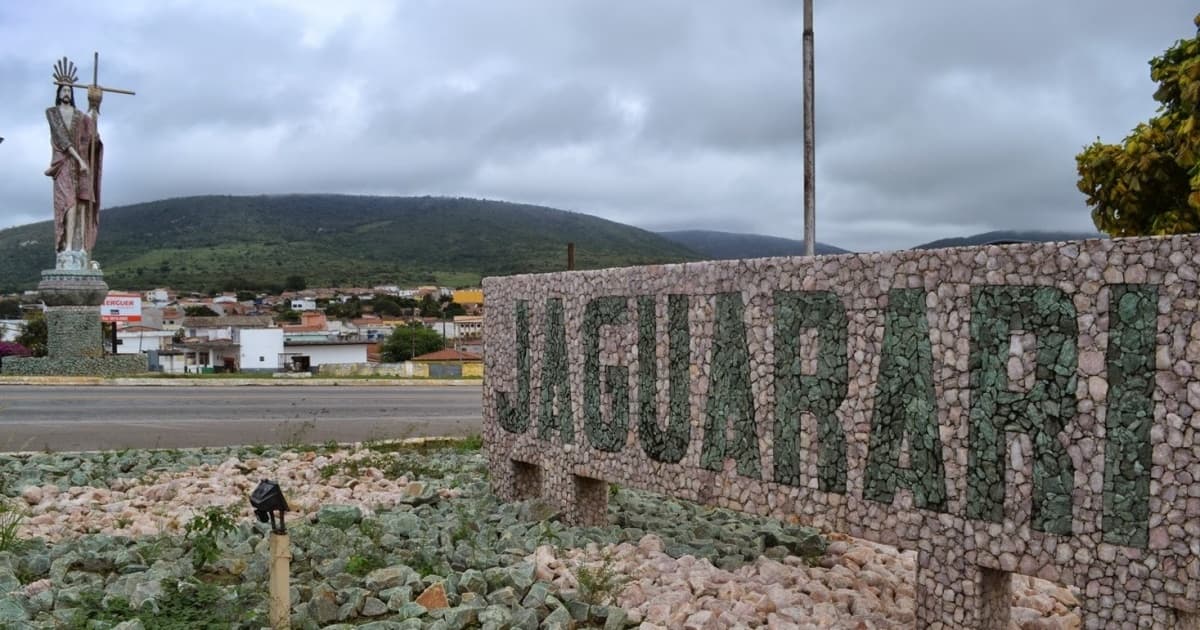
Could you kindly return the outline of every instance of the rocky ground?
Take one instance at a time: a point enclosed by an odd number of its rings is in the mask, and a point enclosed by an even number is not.
[[[437,447],[377,443],[354,447],[247,448],[0,456],[0,581],[0,628],[258,628],[266,626],[267,536],[252,515],[247,496],[262,477],[279,481],[291,505],[293,627],[306,628],[629,628],[912,628],[914,554],[860,540],[618,488],[610,500],[610,527],[565,527],[553,509],[537,502],[501,504],[488,492],[483,458],[468,445]],[[1014,628],[1078,628],[1073,592],[1037,579],[1014,579]]]

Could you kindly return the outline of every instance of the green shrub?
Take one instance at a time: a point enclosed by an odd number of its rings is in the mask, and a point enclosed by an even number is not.
[[[195,568],[199,569],[217,560],[221,556],[218,541],[221,536],[236,530],[236,524],[234,520],[235,510],[230,506],[223,507],[214,506],[207,508],[204,512],[193,517],[186,526],[185,538],[192,541],[192,560]]]

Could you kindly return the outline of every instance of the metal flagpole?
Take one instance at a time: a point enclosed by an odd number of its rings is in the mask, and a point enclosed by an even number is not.
[[[803,102],[804,116],[804,226],[805,254],[812,257],[815,252],[815,162],[814,117],[814,93],[813,0],[804,0],[803,60],[804,74]]]

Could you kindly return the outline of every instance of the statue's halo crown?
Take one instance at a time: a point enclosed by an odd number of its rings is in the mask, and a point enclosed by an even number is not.
[[[61,60],[57,61],[54,66],[54,83],[61,85],[70,85],[76,83],[77,79],[77,71],[74,63],[64,56]]]

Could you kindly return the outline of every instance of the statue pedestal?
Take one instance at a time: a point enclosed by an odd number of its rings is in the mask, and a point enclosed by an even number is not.
[[[48,332],[46,357],[26,358],[6,358],[2,367],[3,375],[52,375],[109,376],[131,375],[147,372],[147,357],[141,354],[131,355],[106,355],[99,309],[109,289],[100,270],[73,270],[55,269],[42,271],[43,278],[38,287],[40,297],[47,306],[46,319]]]

